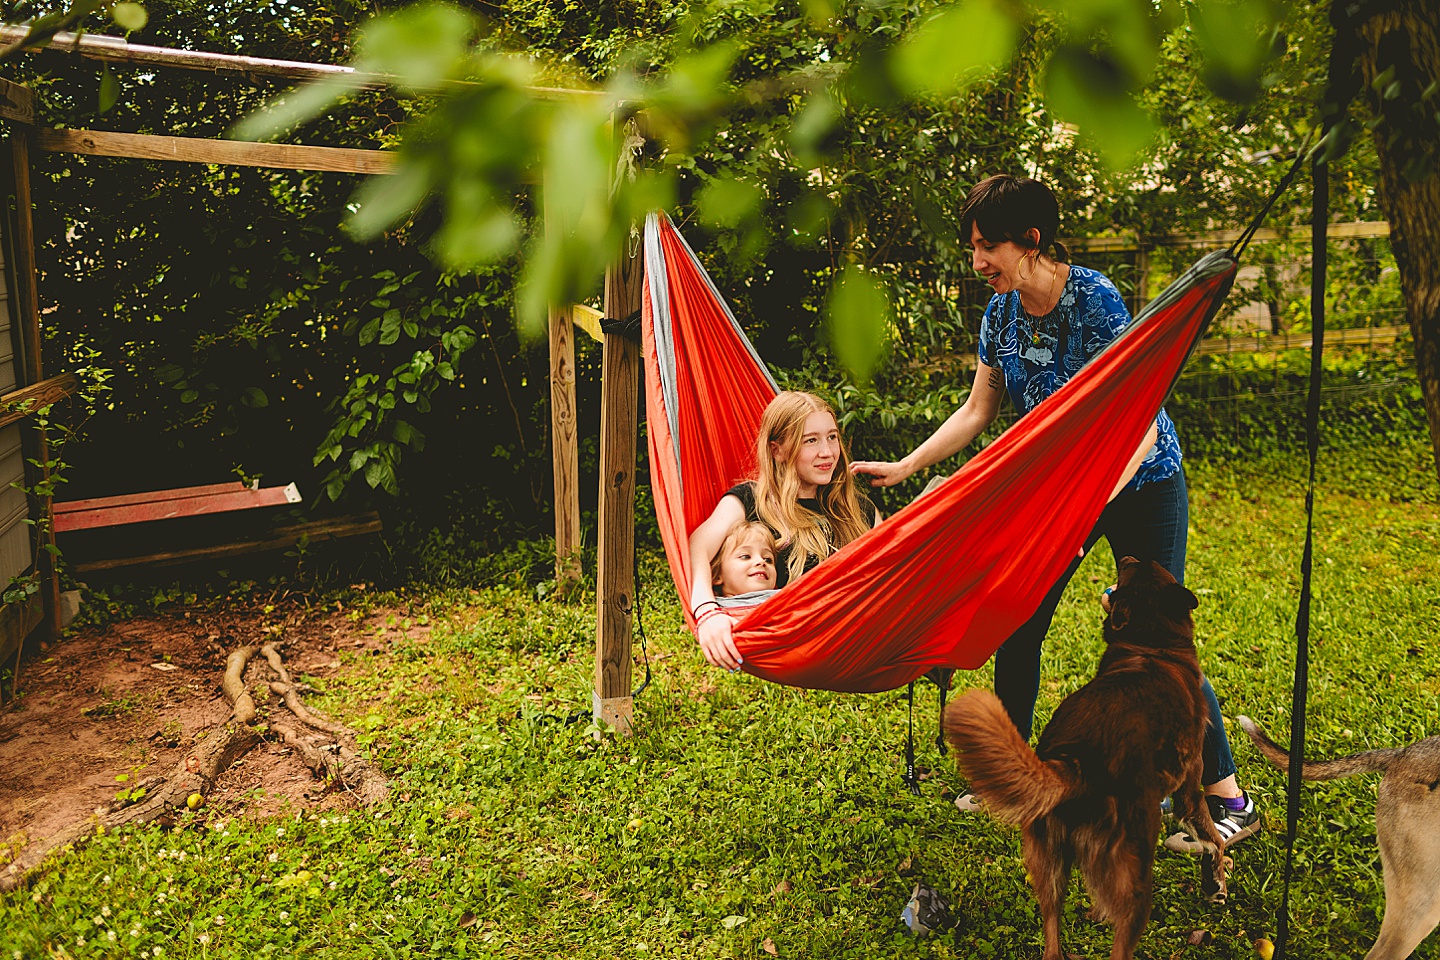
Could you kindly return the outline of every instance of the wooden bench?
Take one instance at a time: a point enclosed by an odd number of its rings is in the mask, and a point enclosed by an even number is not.
[[[265,488],[234,482],[54,503],[54,530],[58,533],[109,528],[125,525],[299,503],[302,498],[295,483]],[[299,522],[277,527],[264,537],[139,555],[78,561],[72,567],[78,574],[142,565],[172,565],[198,560],[217,559],[382,531],[382,524],[377,513],[370,513]]]
[[[264,488],[234,482],[53,503],[54,529],[57,533],[248,509],[297,503],[302,500],[296,484]]]

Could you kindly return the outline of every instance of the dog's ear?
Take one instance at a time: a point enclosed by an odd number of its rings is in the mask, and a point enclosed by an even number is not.
[[[1174,604],[1187,611],[1195,609],[1198,605],[1198,598],[1192,591],[1178,583],[1170,583],[1164,589],[1164,596],[1167,602]]]
[[[1108,623],[1112,630],[1118,633],[1123,631],[1128,625],[1130,618],[1129,604],[1121,599],[1118,603],[1112,593],[1112,604],[1110,613],[1108,617]]]

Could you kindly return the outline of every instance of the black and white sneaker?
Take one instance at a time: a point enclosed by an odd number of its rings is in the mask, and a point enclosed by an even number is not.
[[[1234,810],[1225,799],[1207,795],[1205,799],[1210,813],[1218,831],[1228,847],[1258,832],[1262,826],[1261,818],[1252,799],[1242,792],[1243,808]],[[1168,850],[1196,855],[1205,852],[1204,845],[1193,837],[1187,830],[1181,830],[1166,838],[1162,845]]]

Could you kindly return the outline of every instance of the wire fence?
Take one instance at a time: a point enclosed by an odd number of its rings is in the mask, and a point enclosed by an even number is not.
[[[1303,410],[1308,390],[1312,342],[1310,314],[1311,249],[1308,237],[1285,237],[1266,230],[1248,247],[1233,291],[1185,371],[1167,407],[1190,450],[1234,451],[1262,441],[1298,442],[1303,439]],[[1424,416],[1414,365],[1414,348],[1385,224],[1332,224],[1328,250],[1326,321],[1321,382],[1323,417],[1333,435],[1423,428]],[[1228,244],[1228,234],[1165,238],[1145,243],[1112,239],[1075,242],[1076,262],[1099,269],[1114,279],[1135,312],[1183,270],[1203,251]]]

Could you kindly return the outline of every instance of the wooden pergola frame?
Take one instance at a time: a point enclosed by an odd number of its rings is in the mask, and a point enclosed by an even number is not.
[[[639,344],[617,333],[600,333],[594,311],[578,306],[559,306],[548,313],[555,503],[556,575],[562,587],[580,580],[580,528],[573,330],[578,325],[603,339],[602,391],[594,717],[628,734],[633,718],[631,649],[634,588],[634,501],[638,427]],[[18,312],[26,349],[26,386],[0,398],[0,424],[24,418],[31,409],[70,395],[77,387],[73,374],[43,379],[30,190],[31,153],[45,152],[376,175],[395,171],[396,157],[384,151],[36,127],[29,88],[0,79],[0,116],[13,123],[10,148],[18,210],[15,237]],[[381,88],[391,79],[343,66],[200,52],[129,44],[124,38],[59,33],[42,47],[108,63],[200,70],[228,76],[301,81],[348,75],[365,88]],[[625,318],[639,310],[644,262],[638,251],[620,250],[605,273],[603,316]],[[59,590],[50,551],[41,549],[39,558],[45,621],[53,636],[60,632]],[[47,475],[49,459],[43,433],[29,430],[31,454]],[[532,88],[532,94],[552,98],[603,96],[593,91]],[[25,27],[0,26],[0,43],[24,39]],[[34,504],[35,517],[54,517],[49,501]]]

